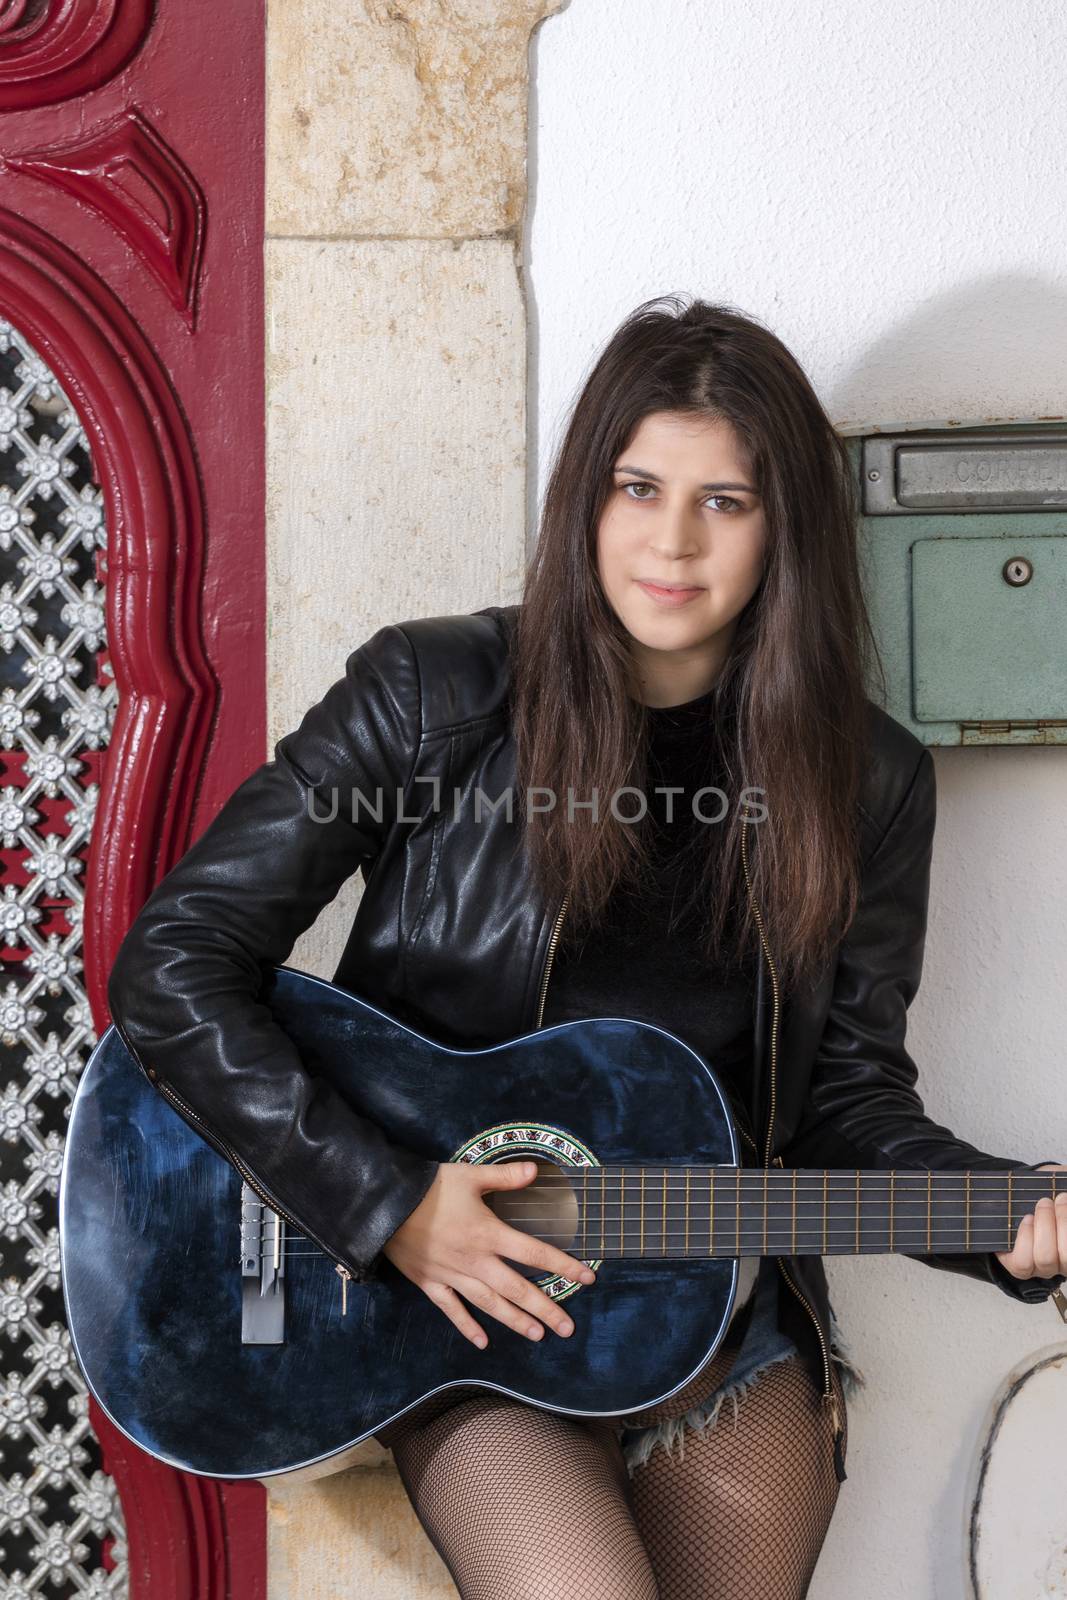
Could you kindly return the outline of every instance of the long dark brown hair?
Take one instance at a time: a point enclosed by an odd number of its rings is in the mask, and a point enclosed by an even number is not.
[[[765,792],[750,805],[734,803],[721,825],[700,831],[715,838],[699,888],[707,907],[705,945],[711,959],[741,958],[758,946],[759,931],[743,886],[741,818],[750,816],[746,848],[753,889],[780,976],[786,984],[812,979],[833,953],[855,912],[859,885],[858,803],[870,724],[865,685],[871,664],[881,668],[861,590],[856,541],[856,494],[848,454],[796,358],[768,328],[731,307],[669,294],[643,303],[623,322],[602,351],[578,396],[552,466],[514,640],[512,710],[519,794],[543,787],[558,799],[548,811],[524,807],[524,842],[538,886],[551,903],[568,897],[568,930],[592,926],[618,882],[639,886],[650,860],[645,828],[612,815],[606,798],[647,781],[647,709],[633,694],[630,634],[606,600],[597,570],[597,528],[618,460],[643,418],[658,411],[698,415],[731,423],[761,497],[768,535],[762,581],[740,615],[728,659],[715,684],[708,732],[739,799],[745,784]],[[599,794],[601,814],[565,803],[569,792],[579,801]]]

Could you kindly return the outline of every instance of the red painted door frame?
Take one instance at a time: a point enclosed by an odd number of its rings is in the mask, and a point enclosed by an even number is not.
[[[120,703],[105,757],[85,881],[85,978],[97,1035],[107,1026],[106,978],[123,934],[151,889],[265,754],[265,588],[263,404],[263,245],[264,0],[37,0],[0,0],[0,311],[32,344],[70,396],[89,439],[107,517],[107,637]],[[258,1484],[223,1484],[171,1471],[132,1445],[93,1406],[91,1420],[122,1501],[128,1536],[132,1600],[263,1600],[265,1593],[265,1495]]]

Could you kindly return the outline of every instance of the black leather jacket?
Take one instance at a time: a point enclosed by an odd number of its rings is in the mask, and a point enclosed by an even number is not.
[[[490,606],[472,614],[425,618],[383,626],[349,655],[344,673],[232,795],[206,830],[152,893],[121,944],[107,987],[112,1018],[141,1067],[195,1127],[357,1279],[375,1272],[381,1246],[423,1198],[437,1163],[389,1142],[324,1081],[311,1076],[257,994],[261,964],[285,963],[296,940],[358,867],[366,883],[334,980],[443,1044],[473,1048],[506,1040],[539,1026],[560,908],[543,903],[515,846],[518,829],[501,810],[475,817],[474,790],[494,799],[517,784],[508,712],[508,645],[518,608]],[[906,1012],[920,981],[935,812],[935,773],[930,751],[872,702],[873,741],[861,816],[864,857],[861,905],[837,957],[810,994],[781,994],[777,1029],[769,973],[761,970],[756,1020],[757,1143],[786,1167],[1031,1170],[1031,1164],[982,1152],[925,1116],[905,1038]],[[821,1257],[781,1258],[788,1287],[780,1315],[825,1393],[829,1390],[829,1300]],[[915,1258],[995,1284],[1019,1301],[1043,1300],[1063,1278],[1015,1280],[987,1253]],[[352,820],[352,788],[369,798]],[[371,812],[380,789],[386,799],[380,823]]]

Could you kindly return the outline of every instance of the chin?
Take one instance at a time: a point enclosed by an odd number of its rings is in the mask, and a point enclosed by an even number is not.
[[[622,619],[627,630],[638,643],[650,649],[676,651],[694,648],[708,641],[717,631],[716,626],[707,620],[698,620],[691,617],[672,616],[668,613],[661,618],[629,617],[623,613]]]

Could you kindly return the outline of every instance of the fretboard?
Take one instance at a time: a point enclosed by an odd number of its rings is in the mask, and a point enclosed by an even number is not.
[[[1067,1172],[897,1172],[793,1169],[758,1170],[729,1167],[626,1167],[563,1169],[527,1189],[526,1225],[534,1232],[546,1184],[568,1183],[578,1200],[579,1226],[572,1248],[585,1257],[609,1258],[892,1253],[957,1253],[1011,1250],[1021,1218],[1034,1210],[1038,1199],[1067,1189]],[[546,1226],[546,1239],[556,1230]]]

